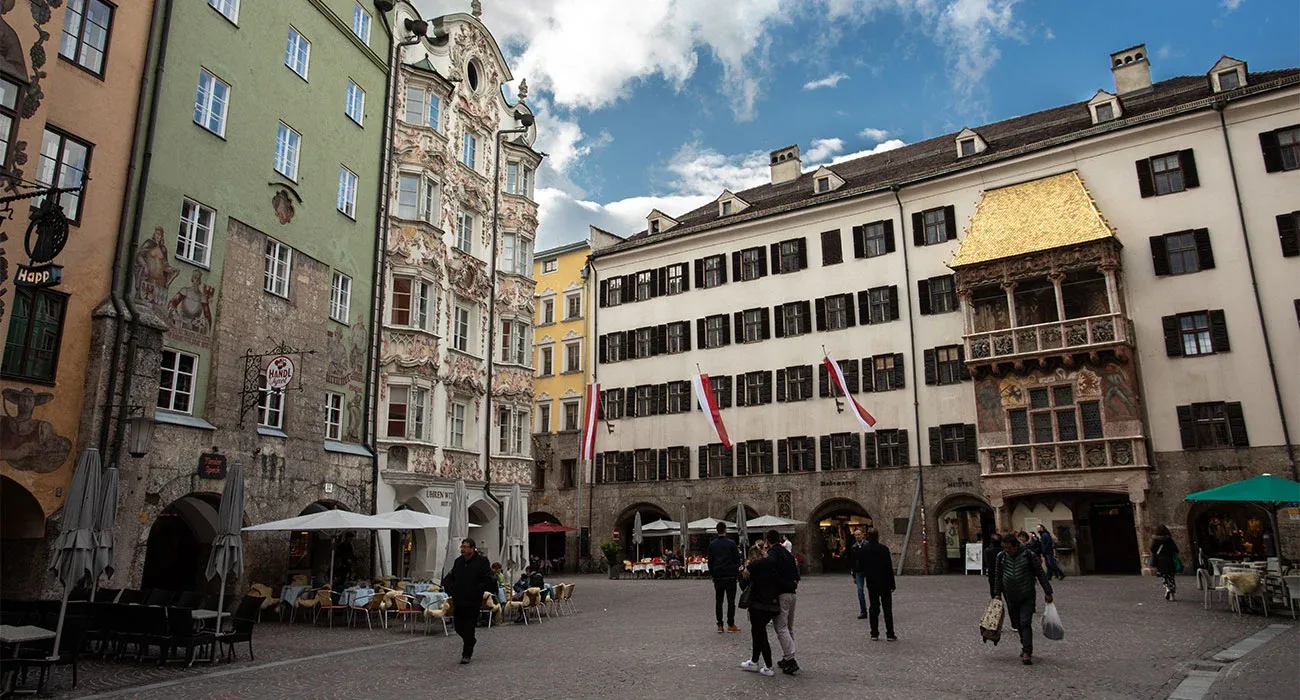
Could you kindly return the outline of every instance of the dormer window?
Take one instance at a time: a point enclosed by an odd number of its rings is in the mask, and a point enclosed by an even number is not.
[[[830,177],[818,177],[815,182],[815,191],[818,193],[824,193],[830,190]]]
[[[1237,71],[1234,68],[1233,70],[1223,71],[1218,74],[1219,89],[1222,91],[1232,90],[1240,87],[1240,83]]]
[[[1122,110],[1117,96],[1104,90],[1099,90],[1088,102],[1093,124],[1100,124],[1114,120],[1122,116]]]
[[[1248,84],[1246,63],[1237,59],[1227,56],[1222,56],[1214,65],[1207,75],[1211,89],[1215,92],[1224,92],[1238,89]]]
[[[733,214],[733,202],[729,200],[720,203],[720,216],[724,217]]]
[[[974,138],[960,140],[960,153],[961,157],[966,157],[975,155],[976,151],[976,143]]]
[[[657,218],[649,222],[649,233],[652,235],[656,234],[660,232],[660,222]]]
[[[822,194],[834,191],[845,184],[845,180],[826,166],[821,166],[813,174],[814,194]]]
[[[961,132],[956,136],[955,143],[958,158],[965,158],[974,156],[981,153],[987,149],[988,145],[982,137],[975,131],[969,128],[963,128]]]
[[[1112,104],[1108,103],[1096,105],[1095,112],[1096,118],[1095,120],[1097,123],[1106,122],[1114,119],[1114,109]]]

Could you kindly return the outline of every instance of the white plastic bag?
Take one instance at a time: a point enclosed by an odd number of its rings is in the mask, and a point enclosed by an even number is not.
[[[1049,603],[1045,605],[1042,620],[1042,633],[1047,639],[1059,641],[1063,639],[1065,634],[1058,611],[1054,603]]]

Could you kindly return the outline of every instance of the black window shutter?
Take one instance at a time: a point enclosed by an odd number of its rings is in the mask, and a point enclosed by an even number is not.
[[[598,362],[602,364],[607,364],[607,337],[603,335],[598,338]]]
[[[787,453],[788,447],[788,439],[779,439],[777,442],[778,473],[786,473],[788,470],[788,457]]]
[[[624,356],[627,359],[638,359],[636,352],[636,330],[629,330],[624,332],[624,342],[623,340]]]
[[[898,287],[895,285],[889,287],[889,320],[896,320],[900,318],[898,295]]]
[[[668,479],[668,450],[662,449],[657,451],[658,475],[660,479]]]
[[[622,289],[623,301],[626,303],[634,302],[637,300],[636,279],[636,274],[629,274],[623,278]]]
[[[657,408],[656,415],[668,415],[668,384],[660,384],[655,386],[655,392],[657,400]]]
[[[732,341],[730,331],[730,326],[725,323],[726,318],[724,314],[720,317],[723,321],[722,328],[722,345],[729,345]],[[736,342],[740,342],[738,338]]]
[[[929,385],[933,385],[937,384],[937,359],[935,349],[924,349],[925,384]]]
[[[929,290],[929,280],[923,279],[917,282],[919,306],[921,315],[928,315],[932,314],[932,308]]]
[[[855,361],[849,360],[847,361],[841,361],[841,371],[845,378],[845,382],[849,393],[859,393],[859,364]]]
[[[596,454],[594,460],[594,473],[593,475],[595,483],[603,483],[604,479],[604,458],[603,454]]]
[[[737,251],[732,253],[732,268],[735,279],[740,280],[742,279],[741,266],[741,253]]]
[[[828,370],[824,364],[818,366],[819,374],[819,397],[824,398],[830,397],[829,378]]]
[[[785,336],[783,305],[778,305],[773,307],[772,311],[773,315],[773,323],[775,331],[775,337],[780,338]]]
[[[859,259],[865,257],[865,235],[863,226],[852,226],[852,233],[854,252],[854,258]]]
[[[701,318],[696,320],[697,334],[697,341],[700,348],[705,348],[707,336],[706,327],[707,322],[705,318]]]
[[[763,370],[760,374],[760,404],[771,404],[773,399],[772,384],[772,378],[773,376],[771,371]]]
[[[864,393],[872,392],[874,389],[874,363],[872,358],[868,357],[860,360],[861,371],[860,378],[861,376],[860,390]],[[855,362],[855,365],[859,364]]]
[[[1168,259],[1166,239],[1163,235],[1158,235],[1149,237],[1150,246],[1153,263],[1154,274],[1158,276],[1165,276],[1170,274]]]
[[[894,354],[894,365],[893,369],[894,377],[894,381],[893,385],[896,390],[905,387],[905,375],[903,365],[903,354]]]
[[[930,464],[940,464],[943,462],[942,457],[942,449],[940,428],[936,427],[928,427],[929,449],[929,453]]]
[[[1161,318],[1167,357],[1179,357],[1183,355],[1183,348],[1180,330],[1179,319],[1177,315],[1170,315]]]
[[[718,255],[719,263],[720,283],[727,283],[728,279],[728,275],[725,255]],[[733,271],[733,276],[738,277],[739,275],[738,271]]]
[[[747,453],[747,443],[742,441],[734,444],[733,451],[735,455],[735,475],[739,476],[748,474]]]
[[[804,300],[806,301],[797,302],[800,306],[802,313],[802,318],[807,322],[811,314],[811,302]],[[808,332],[807,328],[800,331],[804,333]],[[791,331],[787,328],[787,332]]]
[[[771,270],[773,274],[779,274],[790,271],[781,269],[780,250],[780,243],[774,243],[770,245]]]
[[[634,387],[629,387],[625,390],[624,403],[624,415],[627,417],[636,417],[636,397],[637,389]]]
[[[605,405],[609,391],[600,391],[597,404],[598,414],[598,420],[605,420]]]
[[[1226,325],[1226,318],[1223,310],[1210,310],[1208,314],[1209,318],[1213,352],[1225,352],[1230,350],[1230,345],[1228,331]]]
[[[1242,407],[1240,402],[1226,402],[1225,406],[1232,443],[1234,447],[1249,447],[1249,442]]]
[[[854,469],[861,468],[861,445],[857,433],[850,433],[851,441],[848,443],[847,466]]]
[[[965,433],[964,437],[965,447],[965,452],[964,456],[966,462],[978,462],[978,446],[976,425],[972,424],[965,424],[964,429]]]
[[[1187,450],[1196,449],[1197,447],[1195,431],[1195,421],[1192,406],[1188,405],[1177,406],[1177,416],[1181,441],[1183,449]]]
[[[679,322],[682,328],[683,340],[683,345],[684,351],[689,351],[692,349],[691,332],[691,324],[687,321]]]
[[[863,454],[865,458],[865,462],[864,466],[867,468],[875,468],[878,466],[876,445],[876,436],[872,433],[866,433],[864,436]]]
[[[1288,257],[1300,256],[1300,211],[1276,216],[1277,225],[1283,256]]]
[[[758,251],[758,261],[759,265],[758,276],[763,277],[767,275],[769,271],[766,257],[762,255],[761,247],[757,249]],[[775,274],[779,269],[779,264],[774,264],[771,268]]]
[[[694,260],[694,288],[699,289],[703,287],[704,276],[703,269],[704,261],[702,258]]]
[[[598,300],[599,307],[603,308],[607,306],[608,280],[601,280],[599,286],[599,302]]]
[[[1199,178],[1192,148],[1179,152],[1180,165],[1182,170],[1185,189],[1199,187]]]
[[[1266,132],[1258,134],[1263,155],[1266,172],[1271,173],[1283,170],[1283,166],[1277,132]]]
[[[708,461],[708,447],[703,445],[698,447],[698,462],[699,478],[706,478],[709,476]]]
[[[744,311],[738,311],[733,313],[736,343],[744,342]]]
[[[964,344],[957,346],[959,379],[964,380],[970,379],[970,375],[969,368],[966,363],[964,348]]]
[[[840,234],[840,229],[821,233],[821,241],[823,262],[823,266],[841,263],[843,261],[842,246]]]
[[[892,219],[883,220],[883,225],[886,245],[885,248],[887,254],[895,251],[894,227]]]
[[[856,326],[854,303],[853,295],[850,293],[842,295],[844,299],[844,304],[846,319],[846,325],[850,327]]]
[[[808,269],[807,254],[807,245],[806,238],[800,238],[797,245],[798,249],[798,258],[799,270]],[[838,233],[836,239],[838,243]]]
[[[815,314],[816,330],[821,331],[826,331],[826,317],[825,298],[819,298],[815,300],[816,313]]]
[[[1137,173],[1140,195],[1143,198],[1151,197],[1155,195],[1155,187],[1150,165],[1150,159],[1142,159],[1135,162]]]
[[[951,205],[944,207],[944,213],[946,232],[946,240],[957,240],[957,225],[955,217],[955,207]]]
[[[735,385],[735,405],[739,407],[746,406],[745,385],[745,374],[735,374],[736,380]]]
[[[731,388],[733,383],[733,377],[729,376],[725,376],[721,378],[721,387],[722,389],[719,404],[719,408],[730,408],[732,404]]]
[[[830,437],[825,435],[819,437],[820,447],[821,469],[824,471],[830,470],[832,461],[831,458],[831,441]]]
[[[762,313],[761,320],[761,339],[766,340],[771,338],[771,321],[769,316],[765,307],[759,307],[759,311]]]
[[[912,214],[912,223],[914,242],[915,246],[923,246],[927,243],[925,242],[924,223],[924,217],[922,212]]]
[[[668,291],[667,287],[669,267],[662,267],[655,270],[656,286],[656,296],[666,296]],[[661,453],[662,457],[667,453]]]
[[[867,325],[871,323],[869,298],[870,298],[869,290],[862,290],[857,293],[858,314],[861,325]]]
[[[898,448],[899,464],[896,466],[910,466],[910,457],[908,439],[908,431],[904,429],[897,430],[898,438]]]
[[[654,354],[658,355],[667,353],[667,325],[658,325],[655,331]]]
[[[1197,250],[1199,269],[1211,269],[1215,268],[1215,262],[1209,234],[1207,229],[1202,228],[1193,230],[1193,235]]]
[[[787,397],[786,384],[786,370],[780,369],[776,371],[776,402],[785,402]]]

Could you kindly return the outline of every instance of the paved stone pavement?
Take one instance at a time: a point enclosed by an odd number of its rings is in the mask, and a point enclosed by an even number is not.
[[[527,626],[513,624],[481,630],[473,665],[458,666],[459,640],[454,636],[411,634],[394,630],[336,629],[265,622],[255,632],[256,662],[243,649],[239,662],[190,668],[83,662],[79,687],[69,692],[67,674],[59,675],[57,697],[155,699],[362,698],[608,698],[919,698],[938,700],[974,698],[1166,699],[1194,664],[1276,622],[1293,625],[1275,639],[1222,671],[1207,697],[1217,700],[1262,700],[1300,697],[1300,633],[1289,617],[1236,616],[1223,603],[1205,612],[1191,579],[1184,579],[1184,601],[1165,602],[1155,579],[1131,577],[1073,577],[1057,584],[1057,601],[1068,636],[1058,643],[1036,637],[1036,665],[1021,666],[1013,632],[997,647],[981,643],[976,625],[987,600],[987,582],[978,576],[900,577],[894,606],[900,642],[869,642],[867,621],[857,619],[856,595],[848,575],[811,577],[802,583],[795,622],[802,674],[766,678],[737,669],[749,650],[749,626],[741,610],[742,633],[717,635],[712,618],[712,586],[706,581],[611,581],[596,577],[576,577],[579,613]]]

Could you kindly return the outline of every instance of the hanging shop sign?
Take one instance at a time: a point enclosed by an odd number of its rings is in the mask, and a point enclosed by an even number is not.
[[[29,259],[29,265],[18,265],[14,278],[16,285],[37,288],[57,286],[61,281],[63,267],[52,262],[66,245],[69,228],[68,221],[56,196],[47,195],[40,205],[32,211],[31,220],[25,234],[24,243]]]
[[[226,456],[215,451],[211,453],[203,453],[199,455],[198,472],[199,478],[208,479],[224,479],[227,473],[227,460]]]
[[[286,355],[276,355],[270,359],[265,371],[268,389],[283,389],[289,385],[295,375],[295,365],[293,359]]]

